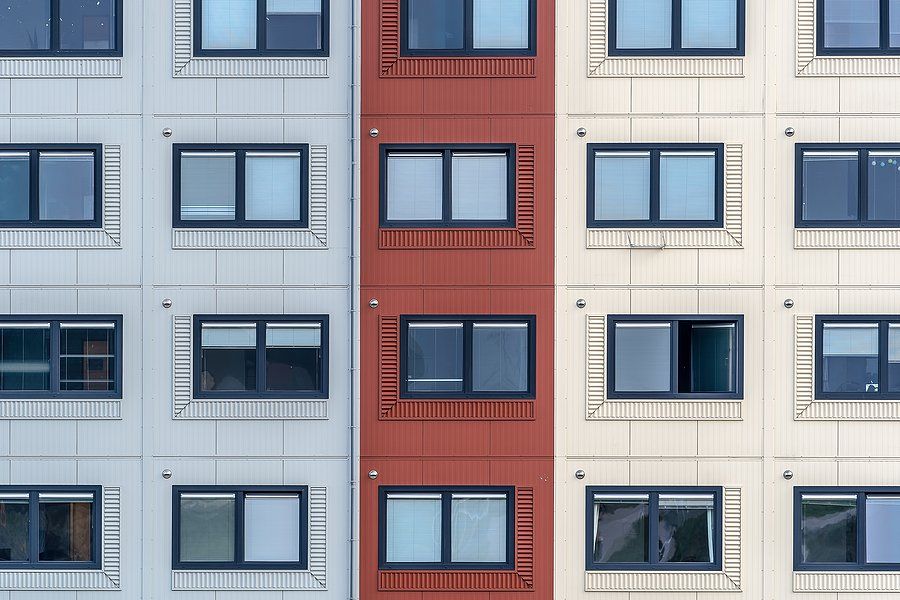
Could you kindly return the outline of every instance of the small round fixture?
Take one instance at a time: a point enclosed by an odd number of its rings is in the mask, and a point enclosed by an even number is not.
[[[587,130],[585,128],[581,127],[576,130],[576,135],[577,133],[578,137],[584,138],[587,134]]]
[[[368,477],[372,480],[375,480],[378,476],[379,475],[378,471],[374,470],[370,470],[368,473]]]
[[[793,299],[788,298],[783,303],[785,308],[789,309],[793,308],[794,304],[794,303]]]
[[[576,300],[576,307],[580,309],[582,309],[586,307],[586,300],[582,298]]]
[[[369,130],[369,135],[374,138],[378,136],[380,132],[379,131],[377,128],[373,128]]]
[[[790,480],[792,479],[794,475],[792,471],[790,470],[785,470],[783,473],[783,478],[786,480]]]
[[[164,128],[162,132],[162,135],[167,138],[171,137],[173,134],[173,130],[170,128]]]
[[[576,470],[575,474],[575,478],[579,480],[583,480],[584,479],[586,475],[584,470],[578,469],[580,470]]]
[[[793,137],[795,134],[795,129],[792,127],[787,127],[784,132],[787,137]]]
[[[167,480],[172,478],[173,474],[173,472],[169,469],[164,469],[161,474],[163,478]]]
[[[369,301],[369,304],[370,308],[374,309],[378,307],[379,305],[379,301],[374,298]]]
[[[167,309],[171,308],[173,304],[173,301],[169,298],[164,298],[162,302],[162,306]]]

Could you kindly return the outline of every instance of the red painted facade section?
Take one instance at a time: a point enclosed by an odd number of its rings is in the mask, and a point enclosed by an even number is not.
[[[412,58],[400,56],[400,0],[363,0],[362,25],[361,264],[361,472],[378,471],[377,480],[361,477],[361,595],[364,600],[403,598],[451,600],[501,598],[552,598],[554,302],[554,186],[555,8],[553,0],[537,0],[537,51],[534,57]],[[515,569],[511,571],[378,571],[378,489],[385,486],[509,486],[515,488]],[[380,148],[381,144],[514,144],[516,149],[515,227],[506,229],[386,228],[379,227]],[[421,400],[400,398],[400,316],[419,315],[534,315],[536,324],[535,398],[526,400]],[[368,308],[372,298],[379,300],[377,309]],[[367,135],[374,127],[377,137]]]

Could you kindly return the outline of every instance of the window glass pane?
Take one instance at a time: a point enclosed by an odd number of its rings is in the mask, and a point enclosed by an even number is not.
[[[682,0],[682,39],[681,44],[683,48],[733,49],[737,47],[737,0]]]
[[[317,323],[303,324],[279,324],[267,324],[266,335],[266,388],[271,391],[308,391],[321,389],[321,382],[323,356],[321,344],[321,325]]]
[[[180,185],[181,219],[186,220],[235,220],[235,192],[236,166],[234,153],[182,153],[181,158],[181,181]]]
[[[39,494],[39,561],[61,561],[84,562],[92,560],[92,526],[93,498],[91,494],[78,498],[61,494]]]
[[[256,324],[226,326],[212,326],[204,324],[202,328],[201,366],[200,383],[202,391],[254,391],[256,387]]]
[[[801,499],[801,558],[803,563],[857,563],[857,500],[855,495],[843,496],[820,496],[804,495]]]
[[[256,49],[257,13],[257,0],[202,0],[202,49]]]
[[[478,49],[527,49],[529,45],[529,0],[473,0],[473,48]]]
[[[408,334],[407,363],[407,387],[409,392],[457,392],[463,390],[463,323],[414,323],[409,325]]]
[[[869,153],[867,169],[868,173],[868,220],[900,220],[900,153],[879,151]]]
[[[442,180],[442,154],[390,154],[387,163],[387,220],[440,220],[442,216]]]
[[[732,323],[725,324],[717,323],[693,323],[691,327],[691,392],[735,392],[734,369],[734,358],[736,326]]]
[[[70,221],[92,220],[94,216],[95,193],[94,182],[95,177],[93,153],[63,152],[41,152],[39,156],[39,214],[41,220],[55,220]]]
[[[846,221],[858,219],[859,191],[858,156],[856,152],[845,153],[805,152],[803,158],[802,188],[802,218],[807,221],[828,220]]]
[[[464,45],[464,0],[408,0],[408,43],[410,49],[437,50],[462,49]]]
[[[489,220],[498,221],[507,219],[508,199],[508,154],[470,154],[454,153],[452,157],[452,218],[456,220]]]
[[[663,152],[660,157],[660,220],[710,221],[715,219],[716,181],[716,158],[714,153],[671,153]]]
[[[0,4],[0,12],[4,16],[0,20],[0,50],[45,50],[50,48],[50,0],[3,0]]]
[[[527,323],[474,323],[473,330],[472,373],[474,392],[524,392],[528,390],[529,374],[529,331]]]
[[[322,48],[322,9],[321,0],[267,0],[266,35],[266,45],[269,50],[317,50]]]
[[[659,563],[709,563],[714,561],[715,510],[714,496],[710,495],[666,495],[660,494],[659,499]]]
[[[822,378],[823,392],[879,392],[878,343],[878,327],[877,323],[867,324],[860,324],[825,324],[823,328],[823,369]]]
[[[386,503],[386,561],[393,563],[435,563],[441,561],[442,521],[440,496],[413,496],[388,495]]]
[[[865,529],[866,545],[866,563],[900,563],[900,545],[896,544],[900,536],[900,496],[866,496],[866,525]]]
[[[650,216],[650,152],[598,152],[595,156],[595,219],[600,220],[648,220]]]
[[[60,42],[60,48],[64,50],[108,50],[115,49],[117,41],[115,5],[115,0],[60,0],[59,12]]]
[[[29,502],[27,493],[13,494],[0,495],[0,562],[24,562],[29,560],[28,546]]]
[[[596,495],[594,501],[594,523],[593,560],[597,563],[649,563],[648,523],[649,513],[649,495]]]
[[[455,563],[501,563],[507,561],[507,495],[494,497],[458,494],[454,494],[451,500],[451,561]]]
[[[232,562],[235,558],[235,494],[182,494],[180,501],[180,561],[185,562]]]
[[[90,326],[62,325],[60,332],[60,389],[64,391],[111,391],[115,389],[115,325],[110,324],[95,324]]]
[[[633,323],[626,324],[618,323],[615,332],[615,390],[619,392],[666,392],[671,390],[671,329],[669,324]]]
[[[30,161],[28,152],[10,152],[8,153],[0,153],[0,220],[28,220],[30,215],[29,205],[30,191]]]
[[[900,323],[889,323],[888,350],[888,383],[889,391],[900,391]]]
[[[50,332],[49,323],[33,326],[22,326],[7,324],[0,329],[0,391],[48,391],[50,387]]]
[[[621,49],[668,49],[672,47],[672,0],[616,0],[616,48]]]
[[[824,21],[824,45],[828,48],[878,48],[880,44],[880,0],[825,0]]]
[[[246,220],[286,220],[297,221],[301,219],[301,184],[303,164],[301,154],[276,155],[247,153],[246,158]]]
[[[900,0],[889,0],[889,45],[893,48],[900,47]]]
[[[244,525],[244,557],[247,562],[298,562],[300,558],[300,502],[299,495],[248,495],[244,499],[245,520]]]

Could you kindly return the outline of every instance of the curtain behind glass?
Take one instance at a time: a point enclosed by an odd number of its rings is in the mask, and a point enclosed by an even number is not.
[[[714,561],[714,532],[715,504],[713,495],[661,494],[659,498],[659,563],[709,563]]]
[[[202,49],[256,49],[257,7],[257,0],[202,0]]]
[[[857,563],[857,499],[855,495],[841,496],[824,496],[804,495],[801,499],[801,558],[803,563]]]
[[[671,48],[672,44],[671,36],[672,28],[672,0],[618,0],[616,6],[616,47],[620,49],[650,49]]]
[[[507,498],[469,497],[454,495],[451,502],[451,561],[455,563],[501,563],[507,560]]]
[[[671,332],[669,324],[662,324],[636,327],[617,323],[615,334],[615,390],[619,392],[665,392],[671,389]]]
[[[524,49],[529,47],[529,0],[473,0],[473,45],[475,49]]]
[[[473,390],[477,392],[527,392],[529,365],[528,354],[529,330],[527,324],[511,324],[503,326],[492,324],[477,324],[473,325]]]
[[[390,154],[387,160],[387,220],[440,220],[442,216],[442,183],[443,179],[442,166],[443,160],[441,154]]]
[[[623,496],[597,495],[594,499],[594,524],[593,561],[599,563],[645,563],[649,561],[648,546],[649,494]]]
[[[650,152],[598,152],[595,156],[595,219],[600,220],[648,220],[650,216]]]
[[[300,558],[300,501],[298,495],[248,495],[244,499],[245,520],[244,525],[244,542],[245,560],[253,562],[298,562]]]
[[[508,197],[508,158],[506,154],[471,154],[453,153],[452,158],[452,218],[456,220],[489,220],[498,221],[507,219]]]
[[[388,495],[387,506],[386,561],[393,563],[435,563],[441,561],[441,497],[429,498],[408,498],[392,497]]]
[[[246,157],[246,220],[275,220],[296,221],[301,219],[301,193],[302,160],[299,154],[275,156],[248,153]]]
[[[710,221],[715,219],[716,176],[716,156],[712,153],[699,153],[691,155],[684,153],[663,153],[660,157],[660,220]]]
[[[703,48],[726,49],[737,47],[737,0],[682,0],[682,40],[681,44],[683,48]]]

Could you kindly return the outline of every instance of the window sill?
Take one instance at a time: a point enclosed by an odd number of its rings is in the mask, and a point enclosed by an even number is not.
[[[850,228],[794,228],[794,249],[873,249],[900,248],[900,229]]]
[[[89,57],[0,57],[0,78],[68,78],[79,77],[102,78],[122,78],[122,57],[109,58]]]
[[[83,399],[0,399],[0,419],[33,419],[50,420],[71,419],[116,420],[121,419],[121,399],[105,399],[101,400]]]
[[[856,592],[863,593],[894,592],[900,588],[900,572],[894,571],[879,572],[811,571],[803,571],[793,573],[793,591],[798,593],[809,592],[827,593],[832,592]]]

